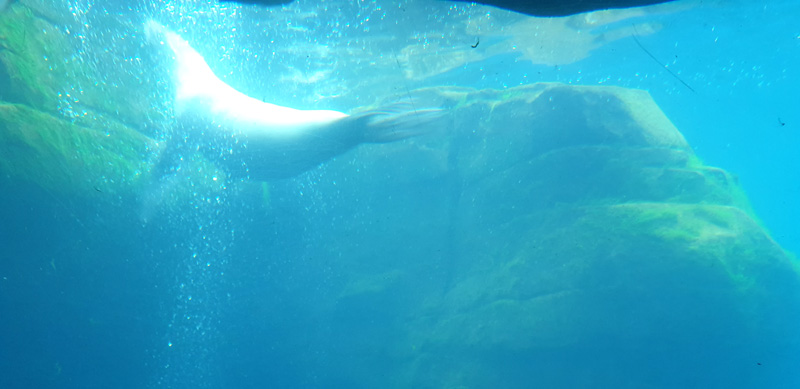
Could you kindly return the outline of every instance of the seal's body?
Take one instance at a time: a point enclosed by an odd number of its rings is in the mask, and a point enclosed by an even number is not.
[[[147,21],[145,29],[150,38],[166,45],[174,53],[175,113],[188,141],[220,162],[231,174],[243,173],[255,179],[264,180],[292,177],[313,167],[362,143],[381,143],[394,141],[429,132],[432,122],[443,117],[440,109],[411,109],[409,104],[397,104],[353,115],[331,110],[301,110],[268,103],[245,95],[225,83],[216,76],[201,55],[180,36],[154,21]]]

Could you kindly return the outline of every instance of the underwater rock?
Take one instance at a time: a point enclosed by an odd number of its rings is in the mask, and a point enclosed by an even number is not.
[[[119,25],[117,31],[131,31],[125,34],[94,33],[83,14],[78,11],[74,14],[43,0],[21,0],[0,16],[0,101],[25,104],[42,111],[78,120],[89,111],[111,116],[126,125],[149,134],[159,130],[160,122],[166,115],[164,105],[157,98],[159,85],[148,77],[149,69],[145,67],[140,44],[129,35],[136,33],[127,26]],[[124,23],[113,18],[107,23]]]
[[[160,148],[156,142],[113,120],[98,114],[87,114],[87,119],[93,123],[92,127],[80,125],[21,104],[6,104],[0,103],[0,177],[9,182],[27,182],[54,193],[66,194],[89,198],[102,196],[132,194],[144,185],[144,178],[148,177],[152,162],[148,155],[158,155]]]
[[[400,295],[418,302],[396,302],[394,319],[385,318],[385,332],[373,337],[398,340],[380,358],[393,361],[394,371],[358,361],[383,374],[394,374],[401,387],[614,387],[623,388],[692,386],[773,387],[797,380],[792,369],[799,361],[800,339],[793,326],[800,321],[800,272],[794,260],[771,239],[754,215],[735,178],[723,170],[703,165],[679,132],[645,91],[618,88],[539,84],[502,91],[446,89],[428,91],[453,111],[453,130],[436,138],[389,146],[393,158],[385,158],[386,150],[359,149],[354,160],[369,168],[350,178],[348,186],[377,188],[375,197],[394,204],[382,210],[390,225],[374,223],[363,231],[373,246],[388,248],[383,256],[354,247],[336,247],[351,254],[350,267],[372,269],[377,274],[401,267],[410,281],[387,292],[372,289],[370,298],[342,300],[336,309],[343,318],[350,312],[370,312],[369,301],[395,302]],[[350,233],[381,213],[375,213],[338,228]],[[353,161],[339,169],[332,163],[326,172],[339,179]],[[365,204],[381,204],[367,200],[343,212],[364,213]],[[423,172],[415,184],[415,165]],[[398,267],[397,254],[409,258]],[[769,364],[769,375],[757,370]],[[362,273],[350,281],[356,286]],[[414,165],[415,157],[427,162]]]
[[[23,103],[52,112],[57,112],[60,87],[62,82],[59,78],[61,73],[67,73],[65,58],[71,58],[70,45],[65,35],[51,23],[44,19],[35,16],[29,8],[17,4],[0,17],[0,87],[0,100],[18,103]]]
[[[89,25],[80,22],[78,13],[74,14],[43,0],[20,0],[0,16],[0,148],[0,184],[16,185],[20,181],[42,189],[53,195],[70,195],[93,200],[131,198],[147,184],[147,177],[161,150],[161,145],[147,135],[164,131],[159,128],[167,111],[157,103],[142,97],[155,94],[156,85],[150,85],[140,76],[144,69],[138,55],[130,54],[139,49],[138,44],[118,34],[95,34],[92,39],[103,40],[95,45],[87,44]]]
[[[417,335],[435,351],[420,360],[439,359],[446,355],[460,361],[442,384],[449,387],[467,383],[479,387],[505,381],[504,387],[524,387],[523,381],[545,387],[635,387],[680,385],[691,374],[693,384],[735,386],[748,382],[755,386],[772,386],[779,375],[765,379],[752,369],[765,358],[786,375],[791,362],[767,356],[785,348],[797,350],[800,342],[792,327],[800,317],[800,280],[796,265],[757,223],[739,187],[727,172],[702,165],[679,132],[645,92],[617,88],[541,85],[497,94],[495,99],[466,105],[456,116],[455,129],[479,123],[475,134],[460,147],[458,169],[464,187],[457,219],[459,255],[471,257],[441,302],[442,315]],[[433,378],[421,371],[421,382]]]

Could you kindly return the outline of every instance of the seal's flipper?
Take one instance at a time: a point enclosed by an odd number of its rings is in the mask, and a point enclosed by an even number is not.
[[[368,111],[351,116],[354,120],[364,122],[362,143],[386,143],[426,134],[443,127],[442,122],[445,117],[445,111],[438,108],[430,108],[416,109],[409,103],[404,102],[388,106],[381,109]]]

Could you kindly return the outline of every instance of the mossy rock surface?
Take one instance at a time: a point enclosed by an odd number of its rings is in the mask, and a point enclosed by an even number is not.
[[[419,355],[418,367],[447,360],[451,362],[439,368],[452,378],[430,386],[485,387],[493,382],[507,382],[510,387],[526,387],[519,382],[534,382],[549,388],[588,384],[630,388],[646,385],[680,385],[682,374],[652,367],[656,361],[667,360],[689,372],[696,363],[706,363],[696,382],[735,385],[755,379],[748,358],[770,358],[770,362],[780,366],[782,360],[766,356],[778,350],[796,349],[800,343],[793,326],[800,318],[798,267],[743,210],[728,206],[695,204],[633,203],[574,209],[564,209],[518,218],[510,230],[527,231],[511,248],[483,250],[493,261],[465,272],[443,300],[417,320],[414,343],[428,351]],[[725,357],[711,362],[697,356],[720,353]],[[420,377],[435,379],[434,372],[421,370]],[[730,363],[742,368],[735,373],[729,372]],[[600,353],[601,361],[587,356]]]
[[[680,149],[694,156],[684,138],[658,108],[646,92],[612,87],[576,87],[557,84],[535,84],[506,91],[482,91],[467,95],[462,105],[454,114],[454,127],[463,131],[458,141],[459,165],[468,183],[505,170],[517,164],[560,149],[590,146],[603,146],[616,148],[659,148]]]
[[[371,245],[391,247],[385,254],[359,255],[349,266],[375,271],[375,275],[351,273],[343,288],[348,291],[369,281],[376,291],[375,276],[399,267],[391,261],[400,251],[409,255],[402,268],[410,282],[386,284],[381,298],[343,298],[336,309],[338,315],[381,309],[380,302],[399,305],[381,337],[388,340],[380,355],[398,364],[397,372],[388,372],[399,387],[450,388],[521,387],[678,387],[682,385],[769,386],[790,375],[797,358],[784,359],[768,357],[800,348],[794,325],[800,320],[800,275],[797,264],[770,237],[760,225],[734,175],[703,163],[646,92],[609,87],[578,87],[555,84],[538,84],[504,91],[451,88],[427,91],[426,99],[452,108],[452,126],[426,143],[418,140],[356,151],[357,159],[339,158],[351,168],[354,160],[362,167],[354,182],[373,188],[372,201],[360,201],[342,211],[362,216],[337,227],[344,237],[377,216],[364,209],[364,204],[386,204],[398,197],[427,204],[441,204],[440,208],[399,207],[385,209],[380,216],[396,224],[380,224],[380,233],[368,234]],[[753,354],[773,365],[774,376],[766,377],[753,370]],[[398,243],[397,238],[413,236],[442,242],[441,249],[420,238]],[[345,246],[329,245],[325,251],[348,251],[347,240],[337,240]],[[328,172],[337,175],[338,161],[331,163]],[[434,270],[443,268],[446,275],[437,278]],[[414,181],[415,165],[422,179]],[[372,367],[367,357],[358,362]],[[408,225],[418,227],[408,236]],[[415,196],[402,195],[416,188]]]
[[[146,185],[144,180],[160,154],[161,146],[143,133],[155,134],[167,113],[162,104],[154,103],[157,86],[149,85],[141,78],[142,66],[138,53],[141,44],[123,34],[105,34],[89,31],[93,26],[82,24],[80,17],[51,2],[40,0],[22,0],[14,2],[0,17],[0,136],[3,140],[0,167],[5,180],[11,183],[18,179],[60,195],[65,194],[92,197],[111,195],[133,196]]]
[[[12,5],[0,18],[0,101],[25,104],[46,112],[79,119],[90,113],[98,113],[115,116],[115,120],[141,131],[148,125],[151,132],[166,116],[166,104],[158,101],[164,99],[160,89],[168,86],[148,78],[146,51],[142,52],[142,41],[132,25],[103,26],[111,31],[122,31],[116,33],[94,31],[80,15],[74,15],[66,9],[43,0],[23,0]],[[115,19],[108,19],[105,23],[123,23]]]
[[[153,156],[158,155],[160,148],[154,141],[127,127],[103,116],[95,116],[97,127],[104,128],[102,132],[95,128],[81,126],[23,105],[15,104],[0,104],[0,153],[3,157],[0,161],[0,170],[5,178],[30,182],[56,193],[69,194],[92,197],[99,193],[112,194],[131,194],[142,187],[144,178],[149,176]]]
[[[0,99],[13,102],[22,103],[50,112],[57,112],[59,108],[58,103],[64,91],[64,87],[71,72],[72,43],[63,32],[47,20],[36,16],[30,8],[15,3],[8,11],[7,14],[0,16],[0,85],[2,89]]]

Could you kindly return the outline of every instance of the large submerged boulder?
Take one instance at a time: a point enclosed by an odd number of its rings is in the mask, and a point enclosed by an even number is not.
[[[436,139],[390,146],[378,153],[364,147],[358,151],[363,183],[390,200],[405,199],[407,207],[390,208],[392,224],[371,222],[375,214],[355,219],[351,227],[339,226],[345,234],[360,228],[373,247],[387,247],[382,255],[345,243],[328,245],[348,252],[365,274],[349,273],[352,286],[395,268],[404,270],[381,288],[359,289],[364,296],[357,298],[351,286],[336,308],[341,316],[392,308],[397,313],[377,330],[390,347],[368,355],[382,360],[355,381],[386,384],[384,373],[399,387],[462,388],[517,387],[787,387],[786,382],[800,383],[793,371],[799,361],[800,338],[795,328],[800,321],[800,276],[796,262],[772,240],[756,219],[733,174],[702,164],[680,133],[644,91],[617,88],[538,84],[504,91],[438,90],[431,97],[453,106],[453,132]],[[407,260],[397,261],[397,253],[407,254]],[[351,176],[349,185],[362,188]],[[352,212],[364,212],[362,202]],[[432,190],[419,191],[421,183]]]

